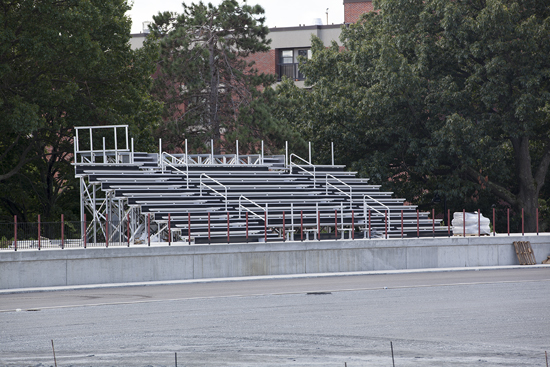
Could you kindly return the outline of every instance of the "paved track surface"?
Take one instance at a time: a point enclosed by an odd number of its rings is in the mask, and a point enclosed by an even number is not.
[[[0,294],[0,366],[54,366],[51,339],[55,344],[57,366],[175,366],[175,352],[180,366],[345,366],[392,366],[390,340],[394,344],[395,366],[546,366],[544,350],[550,351],[550,268],[520,269],[396,274],[220,282],[8,294]]]

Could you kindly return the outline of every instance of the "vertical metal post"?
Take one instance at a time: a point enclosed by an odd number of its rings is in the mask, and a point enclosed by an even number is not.
[[[368,237],[370,240],[372,235],[371,226],[371,211],[369,208],[368,213]]]
[[[283,217],[282,228],[283,242],[287,241],[286,240],[286,236],[285,225],[286,227],[285,218],[285,211],[283,211]]]
[[[285,168],[288,168],[289,164],[288,146],[288,141],[285,141]]]
[[[525,236],[525,218],[524,213],[525,215],[523,208],[521,208],[521,235],[524,236]]]
[[[41,230],[40,213],[38,216],[38,249],[41,250]]]
[[[131,148],[130,163],[135,163],[134,156],[134,138],[131,138]]]
[[[333,167],[334,165],[334,144],[335,143],[331,142],[331,153],[332,161],[331,159],[332,165]]]
[[[300,223],[301,227],[301,241],[303,241],[304,228],[303,227],[303,210],[301,210],[300,213],[301,215],[300,219],[301,219]]]
[[[61,248],[64,249],[64,214],[61,214]]]
[[[168,225],[167,223],[168,231],[168,245],[171,246],[171,215],[172,214],[168,213]]]
[[[115,163],[119,163],[118,160],[118,150],[117,133],[117,129],[118,128],[114,127],[114,136],[115,154]]]
[[[388,211],[386,210],[384,214],[385,224],[385,239],[388,239]]]
[[[127,215],[127,247],[130,247],[130,216],[128,212]]]
[[[510,208],[507,208],[507,231],[509,237],[510,235]]]
[[[14,250],[17,251],[17,215],[14,215]]]
[[[432,228],[433,236],[435,239],[435,209],[432,209]]]
[[[236,163],[238,166],[239,162],[239,142],[240,141],[236,140]]]
[[[312,153],[311,142],[309,142],[309,162],[311,165],[312,157]]]
[[[211,164],[214,164],[214,146],[213,139],[211,139]]]
[[[83,227],[84,229],[82,233],[83,238],[84,242],[84,247],[86,250],[87,246],[87,231],[86,218],[86,214],[84,214]]]
[[[465,237],[465,225],[466,227],[465,222],[465,209],[463,209],[463,237]]]
[[[245,212],[246,226],[246,241],[248,244],[249,240],[249,228],[248,215],[249,215],[248,211]]]
[[[188,245],[192,244],[191,243],[191,221],[190,212],[188,212]],[[211,214],[209,213],[208,213],[209,215]]]
[[[103,137],[103,162],[104,164],[107,163],[106,154],[106,148],[105,137]]]
[[[404,223],[404,218],[403,220],[404,213],[402,209],[401,212],[401,238],[403,238],[404,234],[404,228],[403,230]]]
[[[496,210],[497,209],[493,208],[493,236],[497,235],[496,234],[496,223],[495,219],[496,215]]]
[[[188,143],[186,138],[185,141],[185,157],[186,175],[186,188],[189,189],[189,176],[188,169],[189,171],[188,165],[189,167],[188,150]]]
[[[355,214],[352,209],[351,214],[351,239],[354,240],[355,240]]]
[[[261,163],[263,166],[264,162],[264,142],[262,139],[261,144]]]
[[[480,209],[478,209],[478,237],[480,237]]]
[[[451,224],[450,215],[450,209],[448,209],[447,216],[448,233],[448,237],[450,237],[450,222]]]
[[[536,231],[538,237],[539,234],[539,208],[536,208]]]
[[[290,237],[291,235],[291,241],[294,241],[294,218],[293,203],[291,203],[291,232]]]
[[[266,205],[266,209],[264,213],[264,242],[267,243],[267,224],[268,220],[267,203]]]
[[[419,212],[418,210],[416,211],[417,217],[417,236],[419,239]]]
[[[105,238],[106,248],[108,248],[108,244],[109,230],[109,214],[107,213],[105,217],[106,218],[105,223]]]
[[[321,231],[320,216],[320,212],[321,211],[317,210],[317,217],[318,233],[318,241],[320,241],[321,237]]]
[[[208,239],[210,245],[211,242],[211,214],[212,213],[208,212]]]
[[[337,221],[338,221],[337,211],[335,208],[335,237],[336,241],[338,239],[337,234],[338,236],[338,225]]]
[[[147,223],[148,239],[148,246],[152,245],[151,244],[150,233],[150,213],[148,213],[147,216]]]
[[[230,241],[230,219],[229,212],[227,212],[227,242],[229,245]]]

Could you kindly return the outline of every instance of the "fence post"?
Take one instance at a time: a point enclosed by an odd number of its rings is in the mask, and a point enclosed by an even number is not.
[[[493,208],[493,236],[496,236],[496,223],[495,219],[496,215],[495,212],[496,214],[496,210],[497,209]]]
[[[371,226],[371,211],[369,208],[368,213],[368,237],[370,240],[372,235]]]
[[[266,211],[264,213],[264,242],[267,243],[267,226],[268,220],[267,215],[268,217],[267,208],[267,203],[266,206]]]
[[[448,236],[450,239],[450,222],[451,224],[450,215],[450,209],[448,209],[447,218],[448,232]]]
[[[127,241],[128,245],[126,246],[130,247],[130,217],[128,212],[127,215]]]
[[[524,208],[522,208],[522,236],[524,236]]]
[[[417,218],[417,238],[419,238],[419,212],[420,211],[416,210]]]
[[[403,216],[404,214],[402,209],[401,211],[401,238],[403,238],[404,234],[404,228],[403,230],[404,223]]]
[[[211,243],[211,214],[212,213],[208,212],[208,239],[210,245]]]
[[[388,211],[386,210],[384,214],[386,215],[384,215],[385,223],[385,239],[388,239]]]
[[[109,224],[108,214],[106,214],[105,226],[106,232],[105,230],[106,235],[105,233],[106,248],[108,248],[108,244],[109,230]]]
[[[352,215],[351,232],[351,237],[353,241],[354,239],[354,211],[352,209]]]
[[[230,221],[229,212],[227,212],[227,241],[229,245],[230,242]]]
[[[61,214],[61,248],[64,249],[64,214]]]
[[[86,250],[87,246],[87,229],[86,218],[86,214],[84,214],[83,232],[82,234],[84,239],[84,247]]]
[[[148,213],[147,216],[147,221],[148,237],[148,246],[152,245],[151,244],[150,233],[150,213]]]
[[[507,208],[507,228],[508,236],[510,236],[510,208]]]
[[[171,246],[171,216],[169,212],[168,215],[168,245]]]
[[[432,209],[432,228],[433,238],[435,238],[435,209]]]
[[[338,236],[338,231],[337,226],[338,228],[337,219],[337,211],[335,208],[335,237],[336,241],[338,239],[337,234]]]
[[[465,209],[463,209],[463,237],[465,237]]]
[[[303,241],[303,210],[301,210],[301,241]]]
[[[16,252],[17,250],[17,215],[14,215],[14,248]]]
[[[318,227],[318,241],[320,241],[321,237],[321,229],[320,216],[320,212],[321,211],[317,210],[317,215],[318,219],[317,223]]]
[[[536,227],[537,237],[539,234],[539,208],[536,208]]]
[[[480,209],[478,209],[478,237],[480,237]]]
[[[188,245],[192,244],[191,243],[191,223],[190,212],[188,212]],[[209,219],[210,222],[210,213],[208,213]]]
[[[38,216],[38,249],[41,250],[41,228],[40,217],[40,213]]]

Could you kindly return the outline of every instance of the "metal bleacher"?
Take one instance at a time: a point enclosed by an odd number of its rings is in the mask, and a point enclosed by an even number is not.
[[[427,213],[418,213],[415,206],[404,205],[405,199],[393,198],[391,192],[380,191],[380,186],[368,184],[368,179],[358,178],[341,165],[316,165],[294,154],[266,156],[262,153],[251,155],[239,155],[237,146],[236,154],[202,154],[136,153],[128,142],[128,126],[107,126],[103,127],[78,127],[75,142],[75,175],[80,178],[82,220],[86,223],[89,242],[97,241],[98,231],[112,240],[137,244],[154,242],[225,243],[265,241],[308,240],[393,237],[442,234]],[[92,136],[99,131],[104,135],[100,149],[92,148],[98,141]],[[89,134],[89,141],[85,144],[80,141]]]

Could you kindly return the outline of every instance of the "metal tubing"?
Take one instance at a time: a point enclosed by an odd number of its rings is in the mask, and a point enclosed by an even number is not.
[[[211,164],[214,164],[214,146],[213,139],[211,139]]]
[[[282,226],[283,224],[282,228],[283,242],[287,241],[286,240],[286,236],[285,225],[286,227],[285,218],[285,211],[283,211],[283,219]]]
[[[508,236],[510,236],[510,208],[507,208],[507,228]]]
[[[267,209],[264,213],[264,218],[265,216],[264,223],[264,242],[267,243],[267,226],[268,220],[267,215]]]
[[[41,238],[40,233],[41,235],[41,230],[40,213],[38,216],[38,249],[41,250]]]
[[[478,209],[478,237],[480,237],[480,209]]]
[[[312,155],[311,142],[309,142],[309,163],[311,164],[312,159]]]
[[[435,209],[432,209],[432,230],[433,236],[435,239]]]
[[[261,144],[261,163],[263,166],[264,162],[264,142],[262,139]]]
[[[106,217],[105,224],[105,234],[106,248],[108,248],[108,244],[109,230],[109,224],[108,214],[106,214],[105,219]]]
[[[417,217],[417,236],[419,239],[419,212],[418,210],[416,211]]]
[[[317,210],[317,215],[318,219],[317,217],[318,233],[318,241],[320,241],[321,237],[321,233],[320,216],[320,212],[321,211]]]
[[[285,141],[285,169],[288,168],[289,164],[288,147],[288,141]]]
[[[210,245],[211,242],[211,214],[212,213],[208,212],[208,239]]]
[[[236,140],[236,163],[238,166],[239,162],[239,142],[240,141]]]
[[[403,230],[404,223],[404,218],[403,220],[404,213],[402,209],[401,212],[401,238],[403,238],[404,234],[404,228]]]
[[[497,235],[496,234],[496,223],[495,219],[496,215],[495,213],[496,211],[494,207],[493,209],[493,236]]]
[[[247,212],[249,211],[245,212],[246,224],[246,241],[248,244],[249,238],[249,230],[248,215],[249,213]]]
[[[191,243],[191,221],[190,212],[188,212],[188,245],[192,244]]]
[[[64,216],[65,215],[61,214],[61,248],[64,249]]]
[[[447,217],[448,233],[448,237],[450,237],[450,222],[451,224],[450,215],[450,209],[448,209]]]
[[[465,237],[465,209],[463,209],[463,237]]]
[[[334,165],[334,144],[335,143],[331,142],[331,150],[332,162],[333,167]]]
[[[17,215],[14,215],[14,248],[16,252],[17,250]]]
[[[351,231],[351,237],[353,241],[354,239],[354,212],[352,209],[352,216]]]
[[[539,234],[539,208],[536,208],[536,231],[538,237]]]
[[[128,245],[126,246],[130,247],[130,217],[128,212],[127,215],[127,241]]]
[[[151,244],[150,233],[150,213],[148,213],[147,218],[148,237],[148,246],[152,245]]]
[[[385,239],[388,239],[388,212],[386,209],[384,217],[385,219]]]
[[[87,242],[86,223],[86,214],[84,214],[84,218],[83,216],[84,222],[83,226],[84,230],[83,235],[84,243],[84,247],[86,250],[87,246]]]
[[[524,236],[525,236],[525,213],[522,207],[521,210],[521,235]]]
[[[303,241],[303,234],[304,230],[303,225],[303,210],[301,210],[301,241]]]
[[[368,213],[368,238],[371,239],[371,233],[372,235],[371,228],[371,211],[369,208]]]
[[[227,241],[229,245],[230,242],[230,221],[229,212],[227,212]]]
[[[337,214],[337,210],[335,208],[335,237],[336,241],[338,239],[337,235],[338,233],[338,231],[337,226],[338,228],[337,222],[338,218]]]
[[[169,212],[168,215],[168,245],[171,246],[171,216]]]

